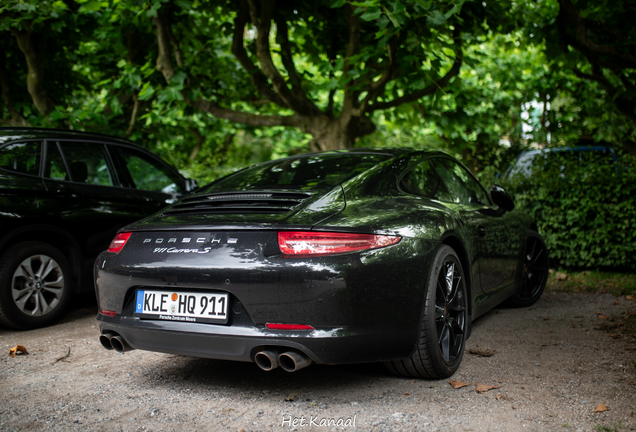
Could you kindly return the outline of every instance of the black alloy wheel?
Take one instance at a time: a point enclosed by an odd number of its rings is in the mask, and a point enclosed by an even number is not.
[[[25,329],[37,328],[49,325],[58,319],[64,311],[70,299],[70,272],[66,258],[58,249],[46,243],[38,242],[24,242],[11,247],[0,259],[0,323],[14,328]]]
[[[544,290],[547,282],[549,270],[549,259],[547,247],[542,237],[536,232],[530,231],[527,239],[523,265],[523,271],[520,291],[516,295],[511,298],[510,302],[513,306],[522,307],[527,307],[532,305],[538,301]]]
[[[467,331],[467,323],[468,319],[466,282],[461,264],[457,255],[453,249],[446,245],[442,245],[436,255],[430,277],[424,310],[424,316],[418,345],[410,358],[397,360],[385,363],[388,369],[394,374],[403,376],[436,379],[441,379],[453,375],[460,365],[464,353]]]

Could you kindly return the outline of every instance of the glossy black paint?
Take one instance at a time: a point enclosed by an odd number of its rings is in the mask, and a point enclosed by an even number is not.
[[[102,252],[95,263],[95,281],[100,310],[114,311],[116,316],[97,315],[102,332],[118,332],[132,348],[221,359],[252,361],[257,351],[270,347],[289,347],[302,352],[318,363],[348,363],[391,360],[410,356],[419,338],[431,262],[441,244],[451,245],[459,257],[466,279],[466,336],[470,330],[470,321],[519,291],[526,240],[533,221],[519,210],[507,211],[494,204],[481,188],[481,203],[445,202],[401,191],[400,180],[416,162],[431,159],[456,161],[443,153],[384,149],[360,149],[335,153],[344,156],[369,153],[384,156],[376,165],[329,189],[277,187],[262,189],[244,185],[235,191],[215,191],[213,183],[151,217],[122,229],[133,233],[121,253]],[[167,320],[146,320],[133,316],[134,294],[138,288],[165,289],[170,292],[189,291],[228,292],[231,314],[228,325],[174,322]],[[303,230],[364,233],[402,237],[398,244],[378,249],[332,255],[299,258],[284,256],[278,248],[277,232],[281,230]],[[268,330],[265,323],[310,324],[315,331]],[[195,253],[178,253],[184,238],[201,240]],[[466,171],[469,181],[477,181]],[[288,198],[295,193],[293,204]]]
[[[183,178],[177,171],[155,156],[128,141],[105,135],[37,128],[0,128],[0,152],[8,146],[20,143],[31,143],[40,154],[39,164],[33,175],[0,168],[0,250],[5,250],[14,244],[26,241],[38,241],[48,243],[61,250],[68,259],[74,272],[74,289],[78,290],[83,286],[79,283],[82,278],[91,278],[92,266],[97,255],[106,248],[119,228],[156,212],[187,192],[186,187],[187,179]],[[48,178],[45,169],[48,163],[47,154],[51,154],[51,146],[56,146],[60,143],[79,143],[92,149],[106,148],[113,175],[113,186],[104,186],[73,181]],[[137,189],[132,186],[119,158],[114,152],[115,148],[134,149],[172,173],[182,183],[180,193],[161,193]]]

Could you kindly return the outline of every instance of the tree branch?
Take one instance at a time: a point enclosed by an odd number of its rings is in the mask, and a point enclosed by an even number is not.
[[[246,51],[244,45],[244,35],[245,27],[249,20],[249,7],[246,0],[240,0],[241,5],[234,22],[234,29],[232,47],[231,51],[241,65],[248,73],[253,86],[261,95],[270,101],[284,108],[290,108],[285,103],[268,85],[261,71],[253,64]]]
[[[351,58],[359,51],[360,37],[360,23],[359,16],[354,14],[353,7],[347,2],[344,7],[349,27],[349,38],[343,66],[342,76],[346,79],[352,67],[351,62]],[[343,105],[343,112],[350,111],[354,106],[354,98],[351,89],[354,85],[354,80],[349,80],[345,85],[345,91]]]
[[[604,75],[601,66],[593,64],[593,73],[591,74],[585,73],[575,67],[573,69],[575,75],[581,78],[595,81],[600,83],[605,89],[612,100],[617,110],[624,116],[630,119],[631,121],[636,123],[636,114],[635,109],[636,107],[633,101],[622,96],[617,96],[618,90]]]
[[[302,87],[302,79],[295,67],[292,56],[291,45],[289,39],[287,22],[279,14],[274,18],[277,28],[277,40],[281,47],[281,56],[283,64],[289,76],[294,94],[301,104],[305,105],[307,111],[319,114],[320,110],[306,95]]]
[[[164,15],[160,11],[154,19],[157,31],[158,49],[158,54],[156,64],[156,69],[163,74],[165,80],[169,83],[171,79],[176,73],[172,60],[170,45],[169,29]]]
[[[369,105],[366,111],[371,112],[380,109],[385,109],[395,107],[402,104],[415,101],[425,96],[436,93],[440,89],[447,85],[454,76],[458,75],[463,61],[463,56],[461,34],[462,29],[460,26],[456,26],[453,32],[453,34],[455,57],[454,63],[447,73],[441,78],[423,89],[410,93],[386,102],[376,102],[371,105]]]
[[[613,45],[599,45],[589,39],[587,29],[588,25],[593,25],[598,30],[603,30],[603,26],[595,26],[595,21],[584,19],[577,11],[571,0],[559,0],[560,9],[559,10],[558,20],[563,27],[564,33],[567,38],[568,43],[580,51],[587,57],[608,56],[623,62],[623,67],[627,67],[632,68],[636,67],[636,55],[619,51]],[[565,28],[570,26],[574,29],[574,37],[570,36]]]
[[[200,110],[213,115],[218,118],[229,120],[235,122],[257,126],[282,126],[301,127],[302,123],[301,118],[297,115],[288,116],[270,115],[261,115],[242,112],[220,107],[218,104],[198,98],[194,101],[187,100],[188,104]]]
[[[396,78],[400,73],[395,69],[394,64],[395,53],[397,49],[396,45],[393,41],[387,45],[388,56],[387,54],[388,61],[388,65],[384,72],[378,81],[372,82],[367,95],[361,104],[360,111],[364,113],[366,109],[371,101],[376,101],[379,96],[383,93],[386,87],[386,84]]]
[[[124,135],[125,138],[129,138],[132,134],[134,130],[136,123],[138,115],[139,107],[140,103],[138,99],[137,94],[133,93],[132,97],[134,102],[133,107],[133,109],[129,123],[129,126]]]
[[[287,86],[284,79],[274,64],[271,55],[269,41],[269,37],[273,12],[275,4],[275,0],[261,0],[260,5],[261,11],[259,19],[255,0],[248,0],[252,22],[257,29],[256,43],[257,53],[257,57],[262,71],[272,84],[274,89],[288,107],[302,115],[310,115],[314,113],[311,104],[308,107],[302,100],[302,98],[297,98],[294,94]]]

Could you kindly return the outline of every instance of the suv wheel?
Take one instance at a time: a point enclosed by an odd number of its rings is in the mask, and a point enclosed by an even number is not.
[[[68,262],[64,255],[56,248],[46,243],[31,241],[17,244],[7,250],[0,258],[0,323],[14,328],[29,329],[47,326],[57,320],[63,313],[70,299],[70,274]]]

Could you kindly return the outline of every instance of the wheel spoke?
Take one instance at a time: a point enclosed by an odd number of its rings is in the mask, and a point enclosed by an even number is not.
[[[531,262],[533,255],[534,257],[534,253],[536,246],[536,241],[532,241],[532,248],[530,252],[526,254],[526,262]]]
[[[439,339],[439,343],[443,358],[447,361],[450,361],[450,330],[447,324],[444,322],[441,334]]]
[[[43,315],[50,312],[52,308],[51,307],[44,296],[41,292],[38,292],[39,313],[36,314],[39,315]],[[36,311],[38,310],[37,308]]]
[[[534,257],[534,259],[532,259],[530,263],[533,264],[535,264],[538,260],[540,256],[544,253],[544,249],[542,248],[540,248],[538,252]],[[536,246],[536,243],[535,244]]]
[[[444,309],[442,306],[436,305],[435,306],[435,319],[436,321],[441,318],[442,318],[444,313]]]
[[[14,274],[14,278],[20,276],[25,277],[30,280],[33,281],[35,280],[35,276],[31,265],[31,258],[24,260],[20,265]],[[17,272],[19,271],[20,273]]]
[[[48,257],[46,257],[48,260],[44,266],[44,261],[38,273],[40,273],[40,279],[43,280],[47,278],[47,277],[52,271],[57,269],[58,267],[57,263],[52,259]]]
[[[448,300],[451,296],[453,288],[453,282],[454,270],[455,266],[454,263],[450,263],[446,268],[445,283],[446,281],[446,290],[447,290],[445,298]]]

